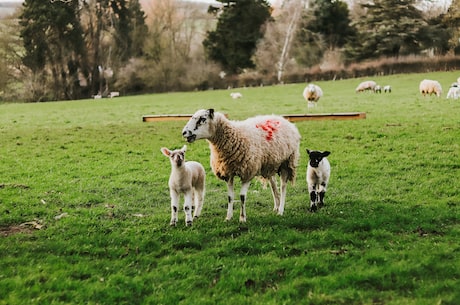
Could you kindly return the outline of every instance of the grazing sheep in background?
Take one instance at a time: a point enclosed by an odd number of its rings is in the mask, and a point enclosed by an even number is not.
[[[392,89],[390,85],[386,85],[385,87],[384,85],[383,91],[384,89],[384,93],[391,93]]]
[[[428,95],[436,94],[436,96],[440,97],[442,93],[442,88],[439,82],[434,80],[429,80],[425,79],[421,81],[419,87],[420,93],[424,96]]]
[[[376,85],[374,88],[374,92],[377,93],[382,93],[382,87],[380,85]]]
[[[377,85],[375,81],[364,81],[359,84],[355,91],[358,93],[360,92],[367,91],[374,91],[375,86]]]
[[[310,211],[313,212],[325,205],[324,204],[324,199],[330,175],[330,164],[326,157],[331,154],[328,150],[323,152],[306,149],[309,156],[309,162],[307,167],[306,178],[308,189],[310,196]]]
[[[317,85],[313,84],[308,84],[305,88],[303,92],[303,96],[308,103],[308,107],[312,107],[315,106],[319,99],[323,96],[323,92],[321,88]]]
[[[209,143],[211,154],[210,160],[212,169],[216,176],[227,183],[228,193],[228,206],[226,220],[230,220],[233,215],[234,193],[234,179],[237,175],[241,180],[240,201],[241,199],[240,222],[246,222],[246,213],[245,209],[246,195],[252,179],[258,175],[269,180],[274,200],[274,209],[279,215],[283,214],[285,205],[287,181],[295,182],[296,170],[299,157],[299,146],[301,137],[295,125],[291,123],[283,117],[274,115],[257,116],[243,121],[229,121],[223,113],[216,112],[212,109],[205,110],[203,109],[196,112],[183,129],[182,135],[190,143],[200,139],[207,139]],[[278,192],[275,174],[280,175],[280,192]]]
[[[460,87],[456,86],[451,86],[453,87],[450,87],[446,98],[448,99],[450,98],[454,99],[458,99],[460,96]]]
[[[233,99],[237,99],[242,98],[242,94],[239,92],[232,92],[234,93],[230,93],[230,95]]]
[[[161,152],[170,159],[172,169],[168,185],[169,185],[171,201],[171,218],[170,225],[175,226],[178,220],[178,212],[180,195],[184,193],[184,209],[186,226],[192,225],[193,221],[191,211],[193,205],[195,209],[193,217],[196,218],[200,216],[204,200],[205,186],[205,176],[206,176],[204,168],[200,163],[193,161],[185,161],[186,144],[180,150],[178,149],[172,151],[164,147],[161,148]]]

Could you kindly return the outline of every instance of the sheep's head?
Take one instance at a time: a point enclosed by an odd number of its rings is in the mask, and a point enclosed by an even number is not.
[[[202,109],[197,111],[191,118],[187,123],[183,129],[182,132],[183,137],[186,138],[187,142],[191,143],[198,139],[205,139],[211,137],[210,131],[210,127],[209,123],[211,122],[214,117],[214,109],[210,109],[206,110]]]
[[[324,158],[331,154],[330,153],[329,151],[323,151],[325,152],[310,150],[308,149],[306,150],[309,156],[309,165],[312,167],[318,167],[323,158]]]
[[[163,147],[161,148],[161,152],[166,156],[170,158],[171,164],[174,166],[181,167],[185,160],[186,145],[184,145],[181,149],[177,149],[172,151],[165,147]]]

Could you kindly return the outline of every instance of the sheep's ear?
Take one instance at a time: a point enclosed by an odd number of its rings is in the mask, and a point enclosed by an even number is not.
[[[328,151],[325,151],[322,153],[323,157],[326,157],[330,155],[332,153]]]
[[[311,152],[307,147],[306,152],[310,155]]]
[[[181,150],[184,152],[186,152],[187,148],[187,147],[188,146],[184,145]]]
[[[209,116],[210,119],[213,119],[214,115],[214,109],[211,108],[207,110],[207,112]]]
[[[163,147],[160,149],[163,154],[168,157],[170,156],[171,152],[168,148],[164,147]]]

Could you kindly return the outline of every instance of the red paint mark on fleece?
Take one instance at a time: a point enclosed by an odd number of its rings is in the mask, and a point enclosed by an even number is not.
[[[268,141],[272,140],[273,136],[273,133],[277,131],[280,124],[280,122],[275,120],[267,120],[262,124],[258,124],[257,123],[256,128],[260,128],[265,131],[266,131],[267,135],[266,136],[266,140]]]

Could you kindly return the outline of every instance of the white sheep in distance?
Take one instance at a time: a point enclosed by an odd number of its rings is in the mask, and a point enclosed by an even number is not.
[[[456,86],[458,87],[451,86],[453,87],[450,87],[446,97],[447,99],[451,98],[454,99],[458,99],[460,96],[460,87]]]
[[[377,84],[375,81],[362,81],[357,87],[355,91],[357,93],[365,91],[374,91],[374,89]]]
[[[312,84],[308,84],[305,88],[303,92],[303,96],[308,103],[308,107],[312,107],[316,105],[316,104],[323,95],[323,91],[322,90],[318,85]]]
[[[200,163],[193,161],[185,161],[186,144],[181,149],[177,149],[172,151],[165,147],[161,147],[161,152],[170,159],[172,169],[168,183],[170,192],[171,202],[171,218],[170,225],[175,226],[178,220],[179,199],[181,194],[184,194],[184,209],[186,226],[192,225],[193,221],[191,211],[193,206],[195,208],[193,217],[196,218],[201,215],[204,199],[205,187],[205,176],[206,176],[204,168]]]
[[[208,139],[211,153],[210,161],[213,172],[220,179],[227,183],[228,195],[228,206],[226,220],[230,220],[233,216],[234,192],[234,177],[240,177],[242,183],[240,193],[241,206],[240,215],[240,222],[246,222],[246,213],[245,209],[246,197],[251,180],[258,175],[269,181],[274,201],[274,209],[279,215],[283,215],[286,197],[287,181],[295,182],[296,170],[299,157],[300,134],[295,125],[291,123],[283,117],[274,115],[256,116],[243,121],[229,121],[223,113],[216,112],[212,109],[197,111],[183,128],[182,135],[190,143],[200,139]],[[280,192],[278,191],[275,174],[280,175]]]
[[[330,175],[330,163],[326,157],[331,153],[328,151],[324,151],[324,152],[306,149],[309,156],[309,160],[306,175],[306,179],[310,196],[310,211],[315,212],[319,208],[324,207],[324,199],[328,184]]]
[[[384,91],[384,93],[391,93],[392,89],[390,85],[385,85],[383,89]]]
[[[425,79],[420,82],[419,89],[420,93],[424,96],[429,95],[436,94],[436,96],[440,97],[442,93],[442,88],[439,82],[435,80],[431,80]]]
[[[374,88],[374,92],[377,93],[382,93],[382,87],[380,85],[376,85]]]
[[[234,99],[238,99],[243,97],[241,93],[239,92],[233,92],[229,94],[231,95],[230,96]]]

